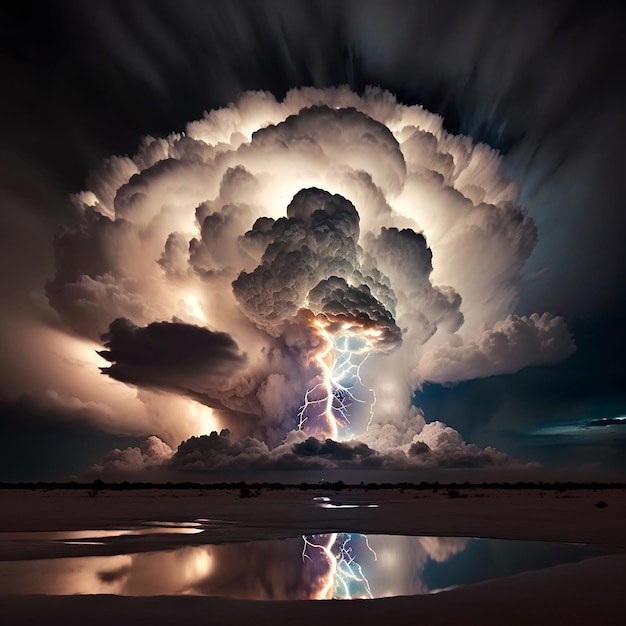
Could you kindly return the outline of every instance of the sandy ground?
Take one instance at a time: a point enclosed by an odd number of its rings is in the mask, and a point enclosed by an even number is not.
[[[0,596],[0,624],[75,624],[148,623],[152,625],[179,623],[201,624],[278,624],[297,621],[298,626],[310,624],[376,624],[393,618],[394,624],[626,624],[626,605],[622,595],[626,569],[626,490],[553,492],[521,491],[467,491],[453,500],[443,492],[345,490],[340,493],[291,490],[263,493],[259,498],[241,499],[237,491],[185,491],[101,492],[95,499],[80,491],[21,492],[0,490],[0,532],[90,529],[103,529],[145,520],[189,521],[200,517],[216,520],[215,527],[198,537],[173,535],[158,539],[158,548],[198,542],[219,542],[257,538],[272,538],[334,531],[423,535],[471,536],[593,543],[607,549],[607,555],[476,584],[433,595],[346,602],[258,602],[196,597],[40,596]],[[76,546],[36,546],[26,555],[22,546],[18,555],[9,543],[0,547],[0,560],[53,557],[77,555]],[[344,502],[378,503],[379,508],[321,509],[311,501],[314,495],[329,495]],[[155,544],[137,543],[130,537],[123,547],[127,551],[156,549]],[[107,555],[108,546],[81,546],[83,555]],[[603,499],[609,506],[601,510],[593,505]]]

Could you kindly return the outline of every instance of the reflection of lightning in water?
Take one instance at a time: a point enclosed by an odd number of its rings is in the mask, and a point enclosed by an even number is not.
[[[358,562],[352,545],[353,535],[345,533],[333,533],[328,535],[303,536],[302,559],[312,560],[307,552],[309,548],[320,550],[324,554],[330,567],[329,571],[325,576],[325,583],[314,599],[372,599],[373,596],[368,579],[361,566]],[[371,547],[366,535],[355,535],[363,538],[367,548],[377,560],[377,555]],[[323,538],[327,541],[315,539],[317,537]]]
[[[314,358],[321,371],[322,380],[306,392],[303,404],[298,413],[299,423],[298,427],[301,431],[310,417],[321,418],[324,423],[322,434],[333,439],[338,439],[339,428],[347,429],[350,424],[350,407],[354,402],[369,406],[368,429],[373,417],[373,409],[376,399],[374,390],[364,386],[361,377],[361,368],[368,358],[370,350],[370,340],[381,333],[375,329],[366,329],[354,323],[344,323],[338,333],[332,333],[329,329],[330,324],[318,318],[314,322],[315,329],[322,342],[322,347]],[[370,396],[369,400],[358,397],[355,390],[357,385],[367,390]],[[310,414],[317,409],[316,413]]]
[[[312,558],[307,553],[307,547],[318,549],[325,555],[330,567],[330,570],[326,577],[325,583],[321,590],[313,599],[331,599],[335,575],[337,568],[337,560],[332,550],[337,539],[337,533],[333,533],[328,536],[328,541],[325,543],[315,543],[312,537],[303,536],[304,543],[302,553],[303,560]]]

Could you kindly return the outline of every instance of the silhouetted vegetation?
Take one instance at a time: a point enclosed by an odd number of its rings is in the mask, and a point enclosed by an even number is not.
[[[251,488],[247,487],[241,487],[240,490],[240,498],[248,498],[257,497],[261,495],[261,491],[259,489],[253,490]]]
[[[463,497],[461,492],[479,489],[484,490],[522,490],[539,491],[540,495],[552,491],[560,494],[566,491],[620,489],[626,488],[626,483],[612,482],[592,482],[588,483],[566,482],[530,482],[458,483],[454,482],[445,484],[424,482],[374,483],[346,484],[342,481],[313,483],[286,484],[278,482],[260,482],[248,483],[244,481],[207,483],[189,482],[172,483],[132,482],[107,483],[100,479],[90,482],[42,482],[0,483],[0,489],[9,490],[81,490],[94,493],[94,497],[104,491],[123,491],[160,489],[182,491],[221,491],[225,490],[240,491],[247,488],[252,492],[260,491],[282,491],[286,489],[341,491],[346,489],[385,490],[442,492],[452,498]],[[603,508],[600,502],[595,506]],[[460,495],[451,495],[455,492]]]
[[[597,508],[604,508],[608,507],[608,505],[605,501],[601,500],[594,505]]]

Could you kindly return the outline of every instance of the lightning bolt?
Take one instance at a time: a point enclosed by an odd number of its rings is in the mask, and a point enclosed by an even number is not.
[[[370,340],[380,334],[376,329],[364,328],[355,323],[344,323],[339,331],[334,333],[329,330],[330,323],[317,317],[313,323],[316,333],[321,340],[321,346],[314,359],[320,370],[321,380],[306,392],[303,403],[298,412],[298,430],[304,430],[305,424],[312,416],[322,421],[324,425],[322,429],[325,436],[337,440],[340,428],[347,430],[350,424],[349,413],[350,406],[354,403],[367,404],[369,409],[368,429],[371,423],[376,399],[374,390],[364,385],[361,376],[361,369],[369,356],[371,348]],[[356,390],[357,386],[367,390],[370,400],[358,396]]]
[[[330,571],[326,574],[323,586],[313,599],[354,599],[373,598],[373,596],[369,582],[361,566],[357,561],[352,545],[353,535],[345,533],[333,533],[328,535],[320,535],[327,539],[320,541],[313,538],[319,536],[303,536],[303,545],[302,556],[303,560],[312,560],[308,553],[309,549],[319,550],[324,556],[330,567]],[[363,537],[367,548],[376,560],[377,556],[371,547],[366,535],[356,535],[356,537]],[[356,586],[357,591],[353,591]]]

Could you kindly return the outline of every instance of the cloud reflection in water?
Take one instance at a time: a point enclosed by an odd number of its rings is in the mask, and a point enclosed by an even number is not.
[[[293,538],[212,545],[185,546],[178,549],[131,554],[0,562],[0,594],[109,594],[138,596],[161,595],[197,595],[259,600],[286,600],[374,598],[431,593],[468,583],[563,562],[580,560],[590,555],[590,548],[549,543],[473,539],[456,537],[418,537],[394,535],[367,535],[344,533],[332,533]],[[501,560],[506,555],[505,571],[483,570],[482,564]],[[531,563],[527,557],[533,551],[542,557]]]

